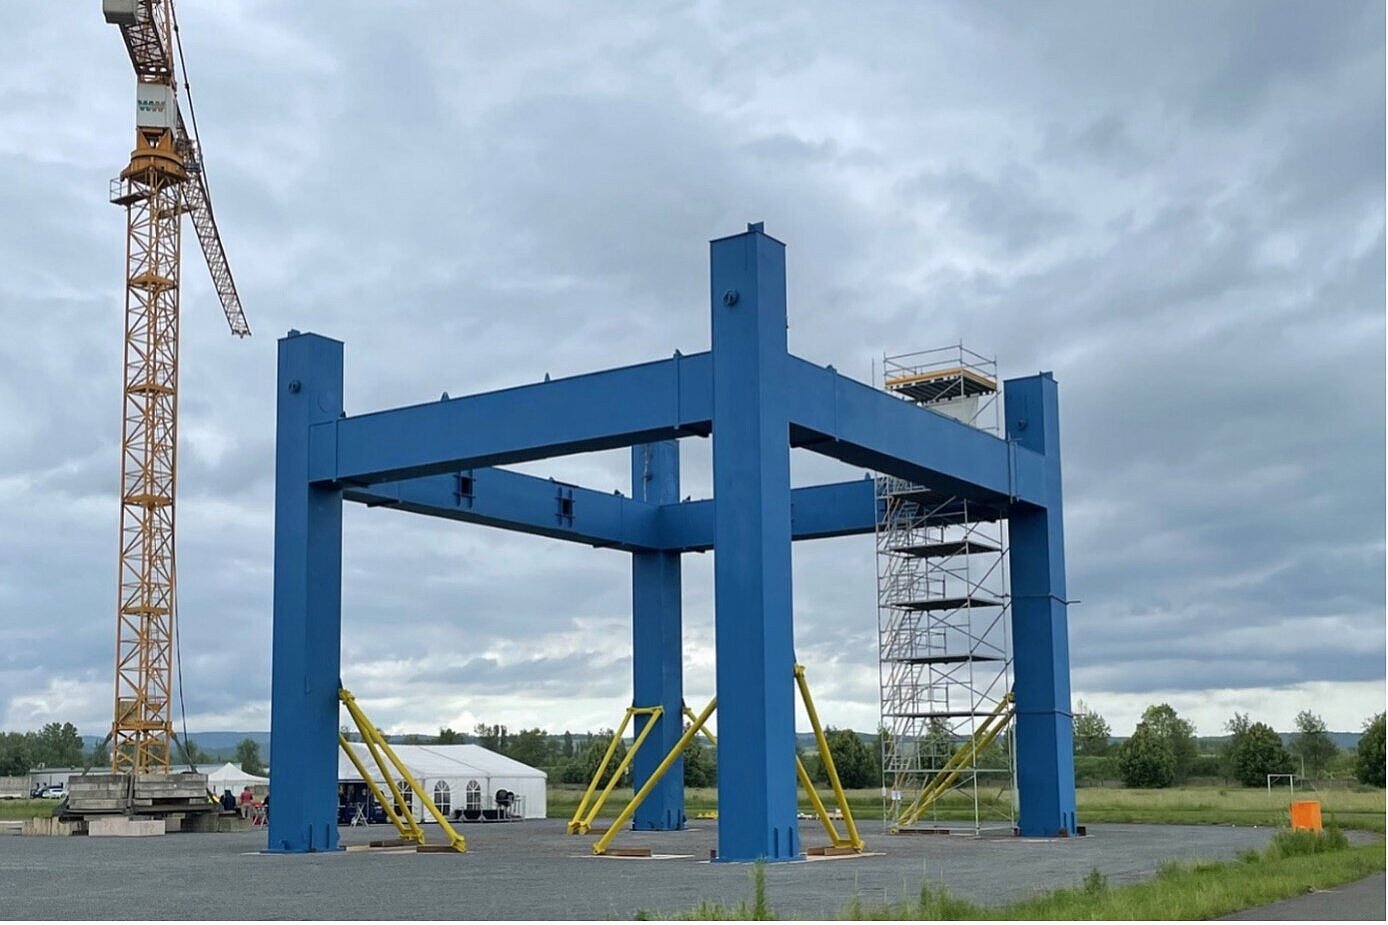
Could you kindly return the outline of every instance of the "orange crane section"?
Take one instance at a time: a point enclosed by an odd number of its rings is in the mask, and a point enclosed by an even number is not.
[[[191,217],[231,331],[238,336],[250,335],[212,212],[190,99],[191,137],[178,107],[175,49],[179,44],[173,0],[102,0],[105,20],[119,27],[137,78],[135,146],[128,165],[111,184],[110,201],[126,209],[126,268],[124,381],[114,720],[110,736],[114,772],[169,772],[173,737],[172,704],[176,608],[175,529],[178,385],[178,344],[181,217],[187,212]]]

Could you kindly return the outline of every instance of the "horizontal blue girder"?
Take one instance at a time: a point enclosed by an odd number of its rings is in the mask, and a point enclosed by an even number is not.
[[[792,444],[853,465],[861,466],[927,486],[944,494],[1002,506],[1014,499],[1045,505],[1044,456],[946,416],[923,409],[826,368],[790,355],[788,372]]]
[[[311,428],[309,480],[362,485],[609,449],[710,432],[711,413],[711,359],[707,352],[507,389],[344,418]]]
[[[704,500],[658,505],[502,469],[489,468],[344,489],[344,500],[585,544],[628,551],[705,551],[713,547],[713,500]],[[795,540],[873,533],[875,528],[877,504],[871,478],[795,489],[792,493],[792,532]]]
[[[524,533],[631,551],[661,549],[657,526],[658,505],[643,503],[617,494],[605,493],[501,469],[487,468],[344,489],[344,499],[372,506],[386,506],[404,511],[513,530]]]
[[[873,479],[861,479],[793,489],[791,493],[792,536],[795,541],[872,533],[876,528],[878,507]],[[715,500],[707,499],[662,506],[659,513],[660,534],[666,549],[684,552],[706,551],[714,547]]]
[[[706,352],[590,374],[339,419],[312,427],[310,438],[310,482],[336,481],[347,487],[390,482],[709,433],[712,414],[711,355]],[[941,415],[920,408],[828,369],[788,355],[790,445],[922,484],[945,494],[1004,507],[1014,499],[1044,507],[1046,496],[1043,455]]]

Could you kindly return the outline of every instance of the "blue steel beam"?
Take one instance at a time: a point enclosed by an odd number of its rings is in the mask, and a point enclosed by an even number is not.
[[[311,432],[310,481],[365,485],[622,447],[710,432],[712,414],[709,353],[701,353],[475,395],[348,417],[315,426]]]
[[[580,543],[629,551],[660,549],[664,546],[657,529],[658,505],[501,469],[485,468],[345,489],[342,496],[350,501]]]
[[[869,477],[865,479],[796,488],[791,493],[791,520],[793,540],[797,541],[874,533],[880,517],[880,504],[875,495],[875,481]],[[703,552],[714,548],[715,500],[706,499],[662,506],[659,512],[659,533],[663,547],[684,552]],[[934,510],[934,522],[955,524],[965,522],[965,506],[956,499],[944,499]],[[966,509],[970,520],[1001,520],[1006,515],[998,509],[985,509],[976,504]]]
[[[874,480],[865,479],[798,488],[791,491],[791,528],[794,541],[873,533],[876,529],[877,505]],[[714,548],[715,522],[715,502],[712,498],[661,506],[658,518],[660,539],[665,548],[682,552],[702,552]]]
[[[681,553],[663,550],[632,554],[633,706],[640,708],[660,706],[664,712],[657,720],[646,714],[637,715],[632,733],[636,737],[653,721],[657,724],[634,757],[631,770],[633,790],[641,788],[678,742],[683,732]],[[632,496],[657,511],[660,505],[679,501],[679,446],[675,440],[632,447]],[[683,758],[676,760],[638,808],[631,822],[635,830],[679,830],[685,827]]]
[[[706,499],[657,505],[494,467],[344,489],[344,500],[413,513],[625,551],[704,552],[714,547],[714,500]],[[865,479],[798,488],[792,491],[792,537],[796,541],[873,533],[878,519],[874,480]],[[573,502],[566,510],[563,500]]]
[[[309,463],[308,429],[316,422],[335,418],[341,411],[343,398],[343,344],[317,335],[292,332],[278,344],[278,375],[273,593],[270,770],[275,803],[268,825],[268,850],[276,853],[337,850],[337,765],[340,668],[342,496],[336,487],[311,485],[307,478]]]
[[[1044,457],[1027,447],[1018,446],[940,414],[925,410],[826,368],[790,355],[787,362],[792,444],[844,462],[900,477],[943,493],[995,505],[1005,505],[1013,498],[1044,506],[1046,485]]]
[[[800,857],[796,799],[791,560],[791,494],[789,470],[785,268],[784,244],[767,236],[757,224],[744,233],[711,244],[712,338],[715,430],[713,440],[716,691],[718,699],[718,857],[720,861],[788,860]]]
[[[1009,380],[1004,384],[1007,435],[1044,457],[1048,508],[1016,504],[1009,517],[1009,565],[1011,576],[1011,624],[1014,655],[1015,739],[1018,774],[1019,830],[1023,836],[1050,837],[1077,834],[1072,739],[1072,726],[1057,384],[1049,372],[1035,376]]]

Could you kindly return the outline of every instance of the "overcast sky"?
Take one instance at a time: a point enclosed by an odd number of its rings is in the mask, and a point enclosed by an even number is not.
[[[707,241],[760,221],[788,246],[791,351],[866,380],[880,356],[959,341],[997,358],[1003,376],[1055,371],[1061,404],[1074,691],[1127,735],[1145,704],[1167,700],[1210,735],[1237,709],[1286,729],[1298,709],[1314,708],[1336,729],[1355,729],[1384,703],[1384,9],[1378,2],[747,4],[181,3],[179,13],[216,212],[254,337],[229,336],[190,229],[185,231],[178,574],[189,729],[268,729],[275,341],[293,326],[345,340],[349,414],[708,348]],[[110,727],[114,628],[124,216],[105,197],[132,144],[134,80],[117,30],[103,23],[98,3],[7,3],[0,80],[0,408],[0,729],[68,719],[95,735]],[[345,526],[343,680],[391,732],[470,727],[480,720],[561,731],[613,726],[630,700],[628,556],[349,505]],[[796,545],[796,641],[827,722],[869,730],[877,724],[875,569],[870,536]],[[685,558],[686,687],[691,704],[712,695],[711,556]],[[606,490],[629,490],[626,453],[620,451],[523,467]],[[709,443],[684,445],[685,493],[709,492]],[[862,476],[859,470],[795,456],[797,482]]]

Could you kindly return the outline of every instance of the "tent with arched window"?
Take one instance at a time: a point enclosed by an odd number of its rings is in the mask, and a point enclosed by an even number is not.
[[[545,818],[547,775],[542,771],[477,745],[391,745],[392,749],[443,813],[457,821],[496,821]],[[362,743],[349,743],[355,754],[377,783],[384,788],[384,782],[366,745]],[[339,784],[361,783],[361,776],[347,755],[339,750]],[[431,818],[420,802],[411,798],[409,802],[416,818],[426,822]]]

